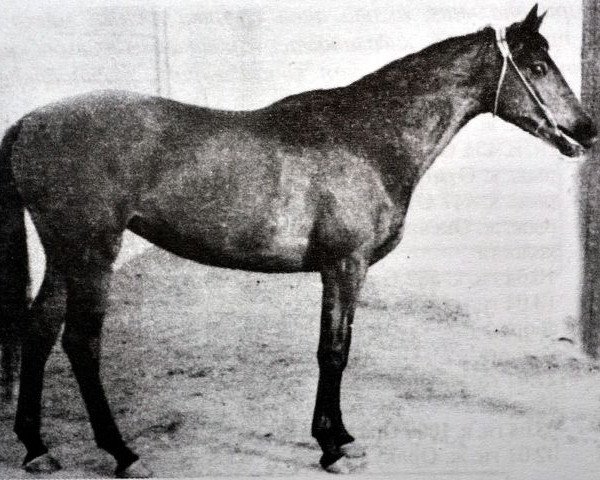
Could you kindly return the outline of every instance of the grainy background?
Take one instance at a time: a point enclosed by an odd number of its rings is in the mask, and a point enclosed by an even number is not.
[[[471,0],[401,2],[396,0],[328,2],[311,1],[105,2],[3,2],[0,32],[0,126],[4,128],[34,107],[65,96],[96,89],[115,88],[166,95],[178,100],[220,108],[245,109],[260,107],[286,95],[309,89],[344,85],[390,61],[452,35],[468,33],[490,23],[506,25],[523,18],[533,4],[528,0]],[[461,131],[421,182],[411,204],[404,240],[398,248],[369,272],[379,301],[393,305],[400,297],[426,299],[436,305],[448,301],[469,317],[469,324],[488,329],[492,325],[516,338],[552,352],[558,347],[571,358],[579,358],[576,323],[580,262],[577,220],[576,164],[516,128],[488,115],[476,119]],[[539,6],[550,10],[541,30],[550,42],[552,55],[576,93],[580,87],[581,2],[546,0]],[[130,235],[124,246],[119,265],[146,248],[146,244]],[[39,280],[44,255],[34,243],[34,273]],[[573,340],[575,344],[556,343],[563,336]]]

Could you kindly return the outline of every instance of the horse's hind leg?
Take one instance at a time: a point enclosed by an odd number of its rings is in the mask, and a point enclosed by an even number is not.
[[[97,252],[91,248],[68,269],[67,278],[67,303],[66,324],[62,342],[65,351],[69,359],[87,409],[97,445],[112,455],[117,461],[117,475],[146,477],[151,473],[138,461],[139,457],[126,445],[113,418],[100,378],[101,331],[106,309],[114,257],[107,258],[107,252],[113,252],[112,248],[98,248]]]
[[[318,350],[319,376],[316,402],[312,427],[312,434],[317,440],[323,451],[320,464],[329,471],[336,472],[343,469],[337,461],[345,457],[353,457],[364,456],[364,451],[354,443],[354,439],[348,432],[343,424],[340,403],[340,392],[342,375],[347,363],[351,339],[351,328],[357,299],[366,274],[366,263],[362,255],[354,255],[325,268],[322,273],[323,289],[323,299],[320,337]]]
[[[40,416],[44,369],[46,362],[55,343],[65,316],[66,299],[63,278],[53,267],[49,261],[40,291],[32,306],[23,329],[22,355],[18,404],[14,429],[18,437],[26,447],[27,451],[24,463],[26,469],[48,473],[59,468],[58,463],[47,455],[48,450],[41,439],[40,428]]]

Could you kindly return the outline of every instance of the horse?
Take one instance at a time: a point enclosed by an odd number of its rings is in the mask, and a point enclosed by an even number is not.
[[[311,432],[322,451],[320,467],[332,473],[345,473],[366,451],[344,426],[340,404],[341,377],[347,364],[357,300],[369,267],[399,245],[410,200],[416,185],[454,135],[474,117],[489,112],[552,145],[566,156],[581,156],[596,140],[597,131],[549,55],[549,42],[538,32],[543,19],[535,5],[523,20],[504,28],[485,27],[471,34],[450,38],[392,62],[344,87],[297,93],[255,111],[225,111],[199,107],[163,98],[118,91],[104,91],[80,95],[39,108],[22,117],[6,131],[0,149],[0,303],[3,338],[3,395],[9,399],[20,341],[20,384],[14,431],[26,449],[24,469],[49,473],[61,468],[42,440],[40,405],[45,363],[64,323],[62,345],[68,357],[88,412],[97,446],[114,456],[118,477],[145,477],[152,473],[125,442],[113,418],[100,378],[101,335],[113,265],[126,229],[179,256],[208,265],[261,272],[320,272],[323,286],[318,357],[319,376]],[[29,305],[24,209],[29,211],[46,253],[47,265],[40,292]]]

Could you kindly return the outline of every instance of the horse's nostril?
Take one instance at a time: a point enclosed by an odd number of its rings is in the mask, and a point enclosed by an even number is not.
[[[596,126],[591,119],[586,119],[588,120],[581,121],[577,123],[573,131],[573,138],[583,145],[585,147],[591,147],[597,141],[598,137],[598,131]]]
[[[591,143],[595,143],[597,141],[598,137],[598,130],[596,126],[593,122],[590,122],[590,126],[588,132],[590,140]]]

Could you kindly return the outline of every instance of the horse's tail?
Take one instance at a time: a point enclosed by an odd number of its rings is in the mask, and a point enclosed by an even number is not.
[[[24,216],[24,206],[16,187],[12,170],[11,159],[14,144],[18,137],[21,127],[20,121],[8,129],[0,145],[0,341],[1,353],[0,376],[0,394],[5,402],[12,400],[15,372],[19,360],[20,330],[28,309],[29,267]]]

